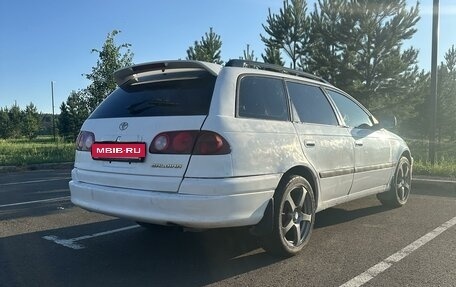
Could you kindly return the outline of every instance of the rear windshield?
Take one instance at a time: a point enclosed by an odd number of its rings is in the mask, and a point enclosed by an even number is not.
[[[91,114],[90,118],[144,117],[157,116],[176,116],[199,115],[207,115],[208,113],[211,100],[214,88],[216,77],[212,76],[206,76],[195,79],[184,79],[133,85],[125,87],[118,88],[105,99],[95,111]]]

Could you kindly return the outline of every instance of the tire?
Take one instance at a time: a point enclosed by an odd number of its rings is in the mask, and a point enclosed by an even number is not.
[[[290,257],[295,255],[300,252],[309,241],[315,221],[315,197],[311,186],[307,180],[300,176],[294,175],[278,187],[274,196],[274,209],[273,232],[267,237],[263,237],[263,246],[265,250],[275,255],[282,257]]]
[[[390,188],[387,192],[383,193],[377,195],[377,197],[382,204],[389,207],[400,207],[406,204],[410,195],[411,189],[411,185],[412,171],[410,162],[407,158],[403,156],[398,163],[395,173],[390,184]]]

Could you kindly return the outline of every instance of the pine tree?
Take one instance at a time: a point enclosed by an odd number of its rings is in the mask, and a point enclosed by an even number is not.
[[[357,41],[354,33],[357,21],[346,0],[319,0],[315,5],[313,13],[311,13],[311,25],[310,42],[311,56],[308,61],[308,71],[312,72],[319,75],[338,86],[340,85],[347,89],[355,78],[356,80],[357,72],[353,65],[357,49]]]
[[[36,106],[32,103],[28,104],[25,109],[23,113],[23,119],[21,127],[22,127],[22,135],[26,136],[27,138],[32,139],[36,138],[37,135],[40,129],[41,123],[41,119],[40,115],[37,110]]]
[[[446,138],[451,138],[452,140],[456,140],[456,97],[455,93],[456,89],[456,50],[454,44],[446,53],[444,57],[446,61],[441,63],[438,70],[438,85],[437,128],[437,138],[441,141]]]
[[[280,54],[280,49],[277,47],[271,44],[267,44],[265,50],[265,54],[263,54],[261,55],[264,62],[267,63],[279,65],[284,67],[285,63],[282,59],[281,55]]]
[[[410,87],[408,93],[412,101],[413,113],[411,113],[406,117],[402,117],[400,120],[399,131],[401,135],[406,137],[415,139],[420,138],[428,138],[428,128],[430,120],[429,115],[429,104],[428,100],[430,92],[430,73],[422,70],[417,77],[414,85]]]
[[[255,61],[259,60],[255,57],[254,52],[253,50],[250,50],[250,46],[248,43],[246,46],[246,49],[243,50],[243,57],[240,57],[240,59],[242,59],[250,61]]]
[[[57,119],[57,126],[59,135],[64,138],[70,137],[72,127],[70,125],[70,121],[71,121],[69,113],[67,104],[63,101],[60,106],[60,113]]]
[[[310,26],[310,18],[306,15],[307,9],[307,4],[305,0],[285,0],[282,7],[277,14],[273,14],[269,8],[269,13],[265,24],[262,25],[267,35],[267,36],[260,35],[261,39],[269,50],[266,50],[266,55],[262,58],[272,59],[276,60],[275,49],[282,49],[286,55],[291,59],[291,68],[297,68],[298,64],[305,67],[308,56],[308,47],[309,40],[308,33]]]
[[[209,32],[206,32],[204,38],[202,36],[200,41],[195,41],[193,46],[190,46],[187,50],[187,60],[194,60],[210,62],[220,64],[224,63],[221,59],[221,50],[222,42],[219,35],[214,32],[211,26]]]
[[[374,1],[368,0],[349,1],[345,0],[319,0],[311,16],[312,20],[311,41],[311,60],[308,67],[313,72],[328,79],[335,85],[341,88],[359,100],[375,113],[392,113],[401,118],[411,117],[418,101],[410,91],[420,78],[417,63],[418,51],[413,48],[403,49],[404,41],[410,39],[416,31],[415,25],[419,19],[418,13],[419,9],[418,3],[409,9],[405,0]]]
[[[18,105],[14,104],[8,111],[9,123],[9,127],[8,125],[9,131],[9,135],[14,138],[19,138],[21,135],[21,123],[23,118],[23,114]]]
[[[416,31],[415,25],[419,19],[418,12],[418,4],[409,11],[405,0],[386,1],[375,2],[374,6],[371,1],[365,0],[355,2],[354,10],[359,20],[359,29],[357,35],[359,42],[358,57],[354,68],[360,72],[359,84],[363,87],[356,96],[367,102],[373,107],[387,102],[391,105],[398,105],[397,99],[407,93],[407,88],[411,86],[418,72],[416,64],[418,51],[413,48],[402,50],[403,41],[410,39]]]
[[[0,138],[5,139],[11,137],[11,133],[9,115],[9,111],[7,107],[3,108],[0,108]]]
[[[437,126],[436,136],[438,141],[449,140],[456,140],[456,112],[456,99],[454,91],[456,91],[456,50],[454,45],[444,54],[445,61],[438,66],[437,101]],[[420,103],[416,108],[416,115],[407,121],[404,132],[411,132],[416,134],[422,138],[427,138],[429,134],[429,122],[431,121],[430,102],[431,91],[430,89],[431,85],[430,72],[425,73],[423,71],[420,78],[411,89],[410,93],[415,95],[415,98],[419,99]]]

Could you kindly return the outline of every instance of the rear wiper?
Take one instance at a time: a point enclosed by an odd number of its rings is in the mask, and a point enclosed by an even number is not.
[[[167,107],[180,105],[177,103],[159,99],[156,100],[147,100],[134,104],[130,105],[127,109],[128,110],[130,114],[138,114],[143,112],[151,108],[156,107]]]

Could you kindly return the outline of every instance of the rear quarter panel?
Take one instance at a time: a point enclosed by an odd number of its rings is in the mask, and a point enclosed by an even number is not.
[[[251,119],[224,117],[214,117],[207,120],[204,129],[215,130],[221,134],[230,143],[231,149],[231,154],[232,176],[242,176],[283,173],[293,166],[308,162],[304,156],[303,156],[298,138],[291,122],[272,121]]]
[[[190,165],[188,170],[192,176],[204,176],[204,174],[238,177],[242,176],[285,173],[288,169],[294,166],[308,163],[301,150],[299,139],[292,123],[288,121],[280,121],[244,118],[237,118],[235,114],[236,108],[236,91],[238,78],[242,73],[242,69],[236,68],[225,68],[220,72],[216,83],[208,117],[203,125],[203,129],[215,131],[222,135],[229,143],[231,147],[230,163],[227,162],[228,157],[224,158],[225,162],[223,166],[215,165],[215,170],[210,163],[213,159],[207,158],[207,165],[201,162],[201,158],[192,157]],[[198,162],[198,173],[191,167]],[[252,73],[251,68],[244,72]],[[231,168],[231,173],[227,171]]]

